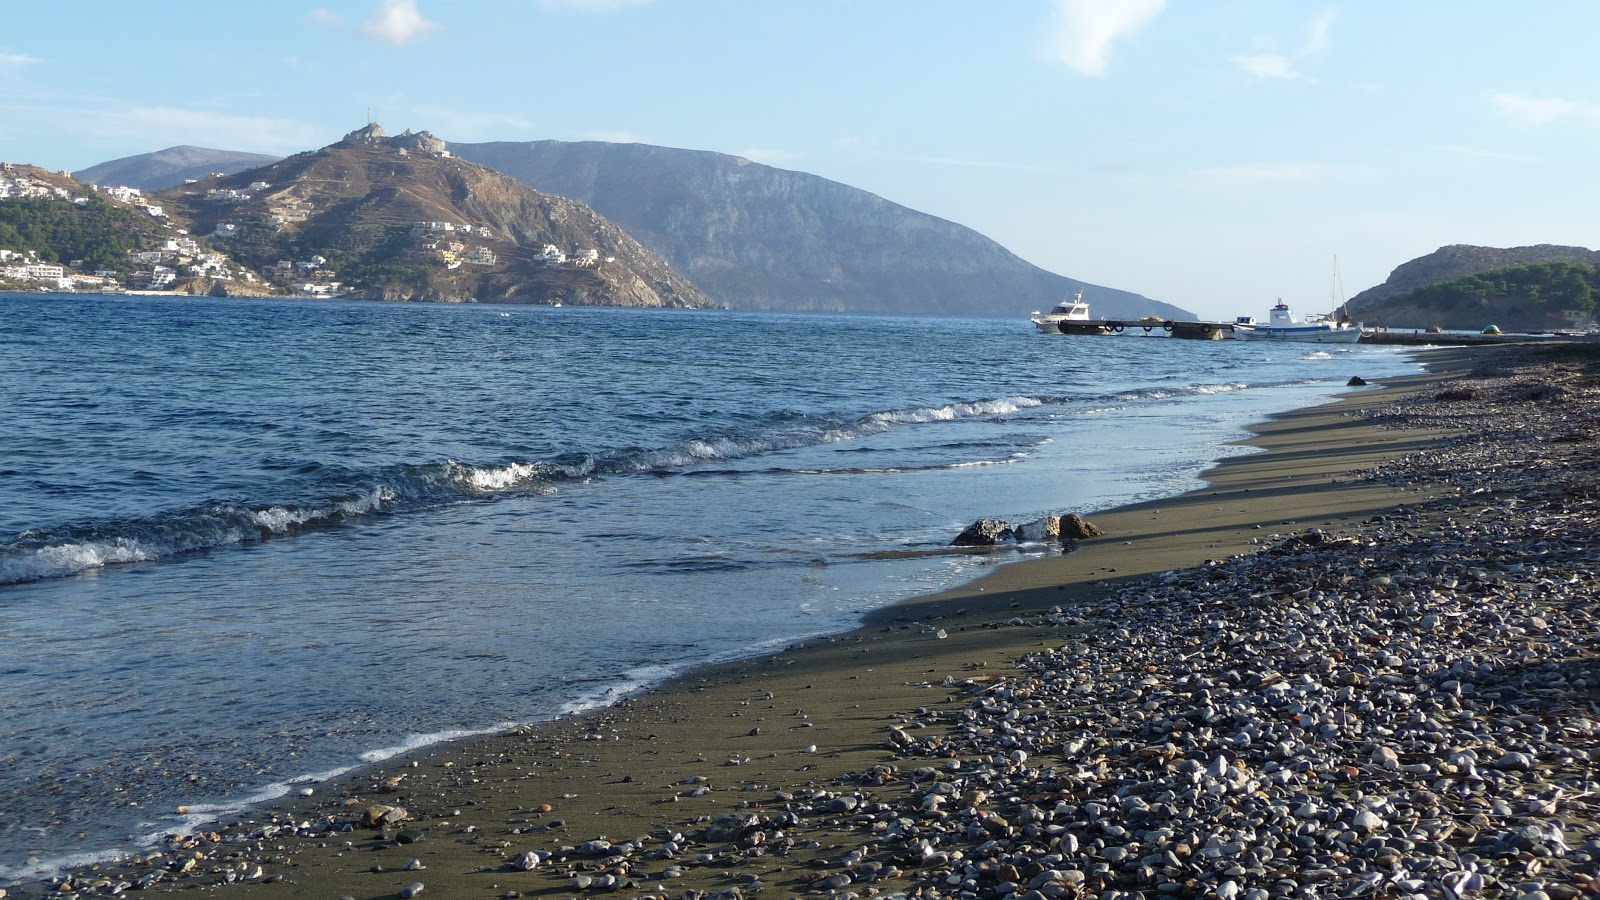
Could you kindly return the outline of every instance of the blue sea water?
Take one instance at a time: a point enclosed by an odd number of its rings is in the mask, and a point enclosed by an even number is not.
[[[175,811],[212,816],[414,746],[587,708],[693,667],[845,628],[874,608],[972,578],[997,559],[892,552],[937,548],[981,515],[1020,520],[1165,496],[1188,490],[1253,420],[1338,394],[1352,375],[1374,379],[1418,370],[1395,348],[1184,341],[1159,336],[1040,336],[1028,322],[601,309],[0,294],[0,770],[0,881],[131,848],[197,822]]]

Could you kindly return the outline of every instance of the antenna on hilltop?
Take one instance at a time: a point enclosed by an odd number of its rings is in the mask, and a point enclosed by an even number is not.
[[[375,123],[372,106],[367,108],[367,115],[368,125],[371,125]]]

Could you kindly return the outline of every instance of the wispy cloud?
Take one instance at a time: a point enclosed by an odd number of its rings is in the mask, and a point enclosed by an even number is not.
[[[549,12],[566,12],[608,14],[624,9],[646,5],[653,0],[538,0],[538,6]]]
[[[320,145],[321,133],[308,123],[283,118],[237,115],[207,110],[161,106],[74,107],[56,104],[0,103],[0,111],[11,125],[24,124],[70,134],[94,145],[140,145],[146,150],[174,144],[192,144],[223,149],[289,154]]]
[[[1470,165],[1476,165],[1483,162],[1533,162],[1533,157],[1520,154],[1509,154],[1505,151],[1486,151],[1480,147],[1440,147],[1440,151]]]
[[[415,0],[383,0],[382,7],[374,17],[361,23],[361,30],[370,37],[398,44],[407,43],[424,34],[443,27],[437,23],[427,20],[419,11]]]
[[[1254,77],[1264,79],[1295,80],[1304,77],[1299,70],[1299,64],[1327,52],[1332,45],[1330,34],[1336,13],[1332,10],[1326,10],[1313,19],[1300,49],[1286,53],[1272,50],[1251,54],[1237,54],[1228,59],[1237,68]]]
[[[337,27],[343,25],[345,20],[341,15],[325,8],[318,8],[306,15],[308,19],[319,24]]]
[[[410,127],[428,130],[447,140],[463,142],[513,139],[527,137],[535,131],[536,123],[523,116],[512,113],[475,112],[467,110],[433,106],[421,106],[412,108],[408,114],[413,122],[419,123]]]
[[[1275,54],[1233,56],[1229,59],[1237,68],[1257,78],[1292,80],[1300,77],[1293,64],[1287,57]]]
[[[1332,25],[1336,15],[1334,10],[1330,9],[1319,14],[1313,21],[1306,41],[1300,52],[1300,56],[1307,57],[1316,56],[1328,50],[1331,45],[1330,34]]]
[[[1372,170],[1350,167],[1343,167],[1317,163],[1260,163],[1208,168],[1196,170],[1188,177],[1189,182],[1201,188],[1237,190],[1266,185],[1277,185],[1371,178]]]
[[[1530,127],[1542,126],[1566,117],[1576,115],[1600,121],[1600,105],[1558,98],[1536,98],[1501,92],[1491,96],[1490,103],[1501,115],[1515,124]]]
[[[15,70],[41,62],[41,59],[26,54],[14,53],[0,53],[0,72]]]
[[[1095,76],[1104,74],[1108,65],[1113,43],[1132,34],[1156,19],[1165,8],[1165,0],[1054,0],[1052,56],[1057,60],[1082,75]]]
[[[907,161],[940,166],[988,170],[1017,171],[1039,173],[1060,173],[1060,169],[1044,166],[995,160],[985,160],[962,157],[938,156],[907,156],[901,158]]]

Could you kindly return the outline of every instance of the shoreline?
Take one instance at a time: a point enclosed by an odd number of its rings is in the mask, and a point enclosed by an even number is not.
[[[443,897],[577,894],[571,879],[553,878],[540,854],[564,846],[650,835],[661,846],[664,828],[687,833],[721,816],[807,805],[819,821],[788,830],[845,833],[856,805],[832,810],[840,785],[888,764],[885,735],[920,733],[921,708],[958,701],[962,682],[994,678],[1022,654],[1098,627],[1094,615],[1109,593],[1153,576],[1253,551],[1309,528],[1347,529],[1379,513],[1444,495],[1448,488],[1381,484],[1349,475],[1437,444],[1449,429],[1384,432],[1358,418],[1358,411],[1439,385],[1485,351],[1433,351],[1430,371],[1272,418],[1252,428],[1255,452],[1225,459],[1205,473],[1204,489],[1089,515],[1107,533],[1062,556],[1011,562],[973,582],[870,613],[861,628],[754,658],[695,670],[637,696],[580,715],[412,751],[315,786],[312,795],[278,802],[221,835],[170,842],[201,859],[187,870],[148,881],[151,891],[232,882],[250,896],[391,896],[418,880]],[[636,891],[661,882],[672,897],[690,890],[729,890],[755,872],[760,884],[784,886],[842,848],[825,840],[788,839],[781,851],[685,865],[678,879],[639,878]],[[169,853],[81,872],[73,884],[89,893],[170,870],[179,855]],[[405,818],[380,831],[348,826],[377,804],[406,807]],[[806,791],[828,792],[822,814],[807,802]],[[255,833],[253,854],[239,854],[237,836]],[[500,869],[536,853],[531,872]],[[26,884],[13,896],[32,896]]]

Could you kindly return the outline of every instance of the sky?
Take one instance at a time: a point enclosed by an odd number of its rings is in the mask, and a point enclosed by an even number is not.
[[[269,2],[79,0],[0,6],[0,159],[68,170],[181,144],[284,155],[329,144],[373,118],[392,134],[411,127],[454,141],[605,140],[715,151],[825,177],[978,230],[1028,261],[1064,276],[1146,295],[1216,319],[1263,314],[1278,297],[1309,314],[1385,280],[1395,267],[1450,243],[1503,247],[1547,243],[1600,248],[1600,183],[1594,162],[1600,130],[1600,2],[1568,0],[1515,4],[1482,0],[1202,0],[438,0],[276,0]]]

